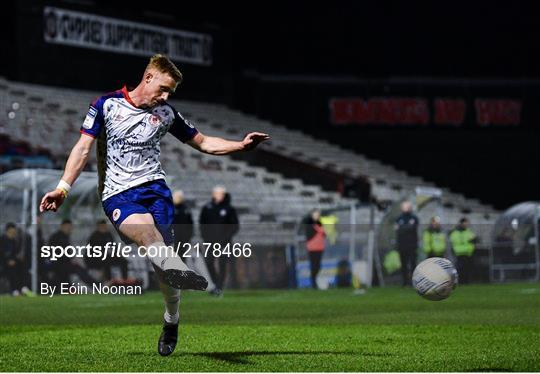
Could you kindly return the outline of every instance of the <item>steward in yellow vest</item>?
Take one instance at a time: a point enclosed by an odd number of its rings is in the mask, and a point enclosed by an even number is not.
[[[473,268],[473,264],[472,257],[475,250],[475,244],[477,240],[476,236],[473,231],[469,228],[469,220],[463,217],[459,222],[458,226],[451,232],[450,237],[452,248],[457,259],[457,267],[460,283],[469,283]]]
[[[430,221],[430,225],[423,233],[422,239],[423,243],[423,249],[426,254],[428,258],[431,257],[444,257],[446,250],[446,236],[444,232],[442,232],[440,224],[440,217],[432,217]]]

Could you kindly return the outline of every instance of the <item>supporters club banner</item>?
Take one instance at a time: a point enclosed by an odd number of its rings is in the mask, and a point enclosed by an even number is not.
[[[171,60],[175,61],[207,66],[212,65],[212,46],[213,40],[211,35],[168,28],[80,12],[52,7],[44,7],[44,40],[49,43],[141,56],[147,57],[156,53],[166,54]]]

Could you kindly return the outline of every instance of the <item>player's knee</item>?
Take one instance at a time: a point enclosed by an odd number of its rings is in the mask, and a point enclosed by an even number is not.
[[[139,245],[146,246],[159,242],[163,242],[163,238],[157,229],[153,228],[148,228],[141,232],[140,234],[138,239],[139,239],[137,244]]]

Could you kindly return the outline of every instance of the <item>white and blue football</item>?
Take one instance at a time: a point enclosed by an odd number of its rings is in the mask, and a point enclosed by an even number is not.
[[[425,260],[418,264],[413,273],[412,282],[414,287],[419,295],[428,300],[437,301],[443,300],[449,297],[452,292],[456,287],[458,283],[458,273],[452,262],[447,259],[438,257],[433,257]]]

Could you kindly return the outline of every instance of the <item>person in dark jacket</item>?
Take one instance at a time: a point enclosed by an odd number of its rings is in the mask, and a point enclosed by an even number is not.
[[[313,209],[310,214],[303,219],[302,224],[302,229],[304,230],[306,241],[306,247],[309,257],[311,277],[311,284],[313,289],[318,289],[316,279],[321,267],[322,256],[325,248],[325,242],[326,234],[320,220],[321,214],[320,209]]]
[[[202,239],[205,243],[220,244],[222,251],[228,243],[230,243],[233,237],[239,231],[239,223],[236,211],[230,204],[230,196],[223,186],[217,186],[213,188],[212,196],[212,200],[202,208],[199,220]],[[223,292],[223,288],[226,276],[226,268],[229,257],[224,255],[216,258],[213,255],[212,247],[208,252],[205,260],[209,274],[215,286],[211,293],[216,296],[221,296]],[[216,269],[216,261],[218,269]]]
[[[21,290],[24,285],[24,252],[17,227],[14,223],[6,223],[5,232],[0,238],[0,247],[1,265],[2,273],[6,275],[10,286],[10,292],[15,296],[19,295]]]
[[[96,257],[85,257],[85,263],[88,268],[103,270],[104,280],[111,280],[112,278],[111,271],[112,267],[119,267],[122,275],[122,279],[128,279],[128,260],[124,257],[110,256],[110,252],[104,262],[102,258]],[[107,243],[114,243],[115,241],[113,236],[109,230],[105,219],[99,219],[96,224],[96,230],[92,233],[88,239],[88,243],[93,247],[95,246],[103,249],[106,248]]]
[[[191,212],[189,208],[184,201],[184,193],[180,189],[173,192],[174,216],[173,221],[175,237],[175,250],[178,250],[178,254],[182,255],[186,252],[187,248],[183,246],[186,243],[190,243],[193,236],[193,220]]]
[[[62,256],[52,263],[52,267],[54,274],[54,278],[55,280],[54,285],[61,286],[61,283],[70,283],[70,275],[74,273],[78,275],[80,279],[88,285],[98,282],[93,277],[89,275],[86,269],[73,261],[73,258]],[[50,236],[48,246],[60,246],[64,248],[71,245],[72,222],[69,220],[63,220],[61,224],[60,229]]]
[[[395,222],[396,238],[397,250],[400,256],[401,263],[402,279],[403,286],[412,285],[412,274],[416,266],[417,259],[418,239],[418,232],[419,218],[413,213],[412,204],[408,200],[401,203],[401,213],[398,217]]]
[[[43,282],[47,284],[50,280],[49,274],[51,270],[51,264],[50,260],[46,258],[42,258],[39,254],[40,249],[46,244],[42,228],[42,215],[38,214],[36,218],[37,220],[37,226],[36,230],[37,238],[37,244],[38,254],[37,258],[38,264],[37,262],[38,268],[38,283]]]

